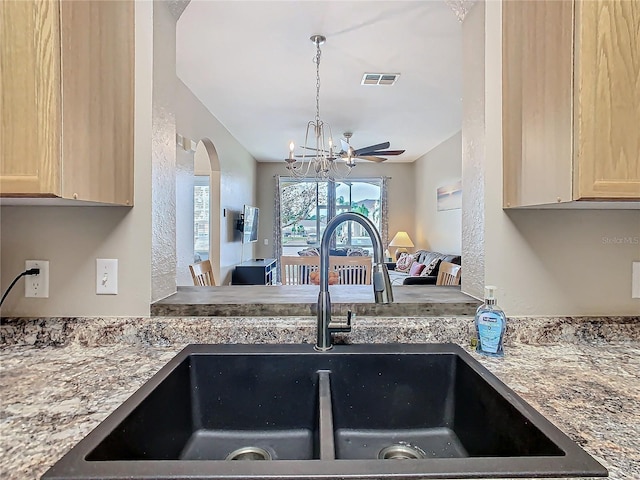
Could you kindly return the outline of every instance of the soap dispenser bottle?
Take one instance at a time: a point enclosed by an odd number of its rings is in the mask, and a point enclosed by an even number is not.
[[[496,286],[485,286],[485,299],[483,304],[477,309],[475,317],[475,325],[477,337],[476,352],[490,356],[500,357],[504,356],[503,342],[506,329],[506,317],[504,313],[497,304],[495,294]]]

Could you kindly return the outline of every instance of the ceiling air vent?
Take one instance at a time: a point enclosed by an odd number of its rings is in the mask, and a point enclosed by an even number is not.
[[[400,75],[399,73],[365,73],[362,78],[361,85],[394,85]]]

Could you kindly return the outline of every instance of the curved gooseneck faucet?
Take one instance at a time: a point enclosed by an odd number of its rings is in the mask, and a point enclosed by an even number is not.
[[[373,244],[373,258],[372,281],[375,303],[393,303],[393,297],[391,284],[386,266],[384,262],[384,251],[381,236],[373,223],[365,216],[355,212],[346,212],[336,216],[329,221],[323,234],[320,246],[320,289],[317,307],[317,341],[314,349],[321,351],[326,351],[332,348],[332,332],[351,331],[350,312],[347,317],[347,323],[339,326],[331,325],[331,305],[329,291],[329,260],[330,240],[336,228],[342,223],[348,221],[354,221],[362,225],[369,235]]]

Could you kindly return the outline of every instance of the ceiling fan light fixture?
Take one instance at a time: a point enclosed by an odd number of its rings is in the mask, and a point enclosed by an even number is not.
[[[330,126],[321,120],[319,111],[320,77],[319,71],[321,56],[320,46],[326,42],[326,37],[317,34],[311,36],[310,39],[316,47],[316,53],[314,60],[316,67],[316,112],[315,119],[307,123],[304,143],[301,154],[295,156],[295,145],[292,141],[289,145],[289,156],[285,159],[286,167],[295,178],[304,178],[313,176],[318,179],[341,179],[349,175],[355,163],[346,161],[342,167],[335,161],[337,157],[334,148]]]

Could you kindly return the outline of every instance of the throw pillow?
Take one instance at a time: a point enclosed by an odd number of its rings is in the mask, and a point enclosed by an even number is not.
[[[435,259],[442,259],[443,255],[437,252],[435,252],[425,251],[423,255],[421,257],[419,261],[424,264],[428,265]]]
[[[366,254],[364,249],[359,247],[352,247],[347,249],[347,256],[367,256],[369,252],[366,252]]]
[[[304,249],[300,251],[298,251],[298,255],[301,256],[319,256],[319,252],[318,248],[314,247],[309,247],[311,248]]]
[[[416,261],[413,255],[406,253],[402,253],[397,261],[395,270],[399,272],[406,273],[410,272],[411,265]]]
[[[425,267],[425,265],[416,261],[411,265],[409,273],[410,276],[419,276],[422,271]]]
[[[427,265],[425,265],[425,268],[421,271],[420,276],[422,277],[429,276],[435,271],[439,264],[441,260],[439,258],[435,258]]]

